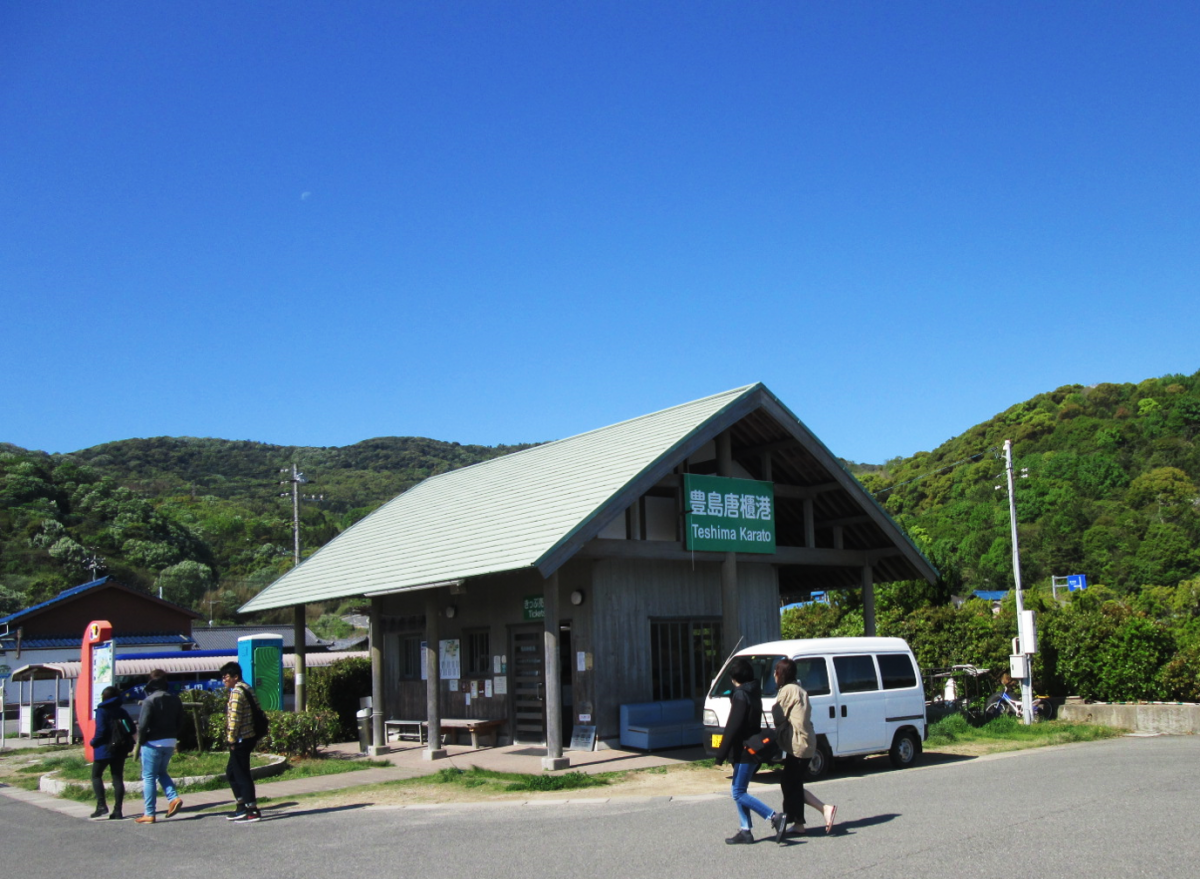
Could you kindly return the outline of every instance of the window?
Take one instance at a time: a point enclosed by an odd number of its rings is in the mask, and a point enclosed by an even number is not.
[[[464,632],[463,676],[486,676],[491,674],[490,634],[489,630],[468,630]]]
[[[823,657],[800,657],[795,660],[797,668],[797,678],[800,685],[810,697],[828,695],[831,691],[827,663]]]
[[[422,647],[423,641],[421,635],[400,635],[400,679],[405,680],[417,680],[421,678],[422,662]]]
[[[909,654],[881,654],[877,656],[884,689],[898,689],[915,687],[917,683],[916,675]]]
[[[870,655],[855,655],[853,656],[834,656],[833,660],[840,692],[847,693],[873,691],[879,690],[874,661]]]
[[[777,693],[777,687],[774,676],[774,667],[784,656],[776,654],[743,654],[736,658],[749,661],[760,686],[760,694],[764,697],[774,697]],[[730,671],[733,664],[731,661],[722,674],[720,679],[712,689],[711,695],[715,697],[727,697],[733,692],[733,683]]]
[[[696,620],[669,620],[651,621],[651,658],[652,700],[663,700],[689,698],[699,702],[703,700],[709,683],[718,671],[723,657],[721,653],[722,626],[719,620],[700,619]]]

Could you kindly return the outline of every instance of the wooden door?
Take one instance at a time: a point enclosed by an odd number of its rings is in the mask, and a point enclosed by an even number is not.
[[[514,628],[511,632],[510,651],[511,663],[509,672],[510,703],[513,714],[511,726],[514,742],[545,744],[546,738],[544,652],[543,626]]]

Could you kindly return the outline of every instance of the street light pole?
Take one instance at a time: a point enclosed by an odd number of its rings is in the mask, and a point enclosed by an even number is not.
[[[1018,629],[1018,643],[1020,654],[1024,659],[1024,668],[1025,676],[1021,679],[1022,687],[1022,704],[1023,724],[1031,725],[1033,713],[1032,656],[1029,648],[1033,638],[1033,631],[1025,631],[1032,626],[1027,626],[1024,610],[1019,551],[1012,457],[1012,440],[1006,440],[1004,446],[1010,515],[1012,550]]]
[[[294,670],[295,696],[294,710],[298,713],[304,711],[306,706],[306,646],[305,605],[301,604],[294,607],[293,625],[295,666]],[[280,483],[291,483],[293,504],[294,558],[294,567],[301,563],[299,520],[299,486],[308,482],[293,463],[291,470],[291,478]],[[280,472],[287,473],[286,467]]]

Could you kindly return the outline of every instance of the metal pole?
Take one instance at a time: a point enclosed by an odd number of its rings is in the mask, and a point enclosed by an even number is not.
[[[293,514],[294,534],[294,565],[298,566],[301,561],[300,541],[299,530],[299,497],[298,493],[299,479],[296,465],[292,464],[292,471]]]
[[[1026,726],[1032,723],[1033,706],[1032,679],[1032,658],[1028,650],[1028,634],[1023,631],[1024,609],[1020,565],[1012,456],[1012,440],[1006,440],[1004,446],[1010,514],[1013,565],[1017,614],[1019,646],[1026,663],[1026,676],[1022,680],[1022,706],[1023,722]]]

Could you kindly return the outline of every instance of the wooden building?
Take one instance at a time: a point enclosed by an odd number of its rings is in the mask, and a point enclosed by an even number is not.
[[[712,677],[732,647],[778,638],[780,605],[817,591],[862,589],[868,635],[874,632],[873,583],[937,577],[936,572],[903,532],[830,452],[765,386],[755,384],[429,478],[364,518],[245,605],[245,612],[360,596],[370,598],[376,742],[382,741],[385,719],[427,719],[432,728],[448,717],[502,720],[504,741],[546,744],[546,768],[563,767],[563,733],[578,725],[594,725],[601,741],[617,739],[621,703],[691,697],[699,708]],[[729,528],[701,528],[700,515],[723,515],[719,490],[706,510],[704,490],[684,490],[706,476],[712,485],[765,485],[766,499],[741,509],[729,493]],[[715,551],[699,537],[739,533],[752,543]],[[438,757],[437,736],[431,736],[427,757]]]

